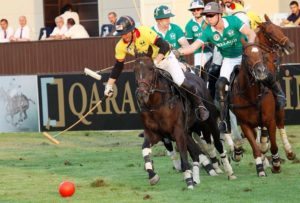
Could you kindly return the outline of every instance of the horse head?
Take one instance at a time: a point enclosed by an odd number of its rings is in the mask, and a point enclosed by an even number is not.
[[[264,44],[265,44],[269,47],[274,48],[279,48],[280,51],[281,49],[281,54],[286,53],[284,54],[288,55],[292,54],[295,50],[295,46],[294,43],[290,41],[288,37],[284,34],[281,27],[274,24],[272,22],[266,14],[264,16],[266,22],[261,23],[257,23],[259,24],[258,29],[259,27],[259,31],[257,32],[258,36],[265,36],[263,37],[259,37],[259,41]]]
[[[243,39],[242,38],[243,50],[243,58],[242,62],[244,66],[248,71],[248,72],[256,81],[260,81],[264,80],[267,76],[269,72],[267,68],[265,67],[264,63],[264,59],[262,51],[260,47],[257,43],[248,43]]]
[[[155,70],[155,66],[151,57],[153,52],[152,48],[150,45],[147,53],[140,53],[135,50],[136,62],[135,60],[134,66],[135,78],[138,86],[137,89],[137,98],[140,102],[147,103],[149,100],[149,96],[153,93],[152,91],[155,85],[157,75]]]

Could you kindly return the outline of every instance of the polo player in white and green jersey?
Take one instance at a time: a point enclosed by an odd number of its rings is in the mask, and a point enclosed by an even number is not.
[[[253,43],[256,36],[255,32],[246,25],[238,18],[235,16],[222,17],[222,10],[219,4],[214,2],[211,2],[206,5],[202,14],[205,15],[209,24],[200,38],[188,47],[177,50],[183,55],[190,54],[200,47],[206,42],[210,42],[217,46],[221,54],[224,58],[223,60],[219,78],[216,84],[216,100],[218,100],[220,107],[220,119],[219,128],[222,133],[226,133],[228,131],[226,122],[228,115],[228,105],[226,101],[227,94],[225,89],[228,89],[230,75],[234,67],[241,64],[243,50],[242,49],[241,39],[245,36],[247,37],[249,43]],[[272,74],[269,74],[267,78],[263,82],[273,93],[276,97],[279,108],[284,107],[286,102],[284,94],[280,88],[276,84],[276,82]]]
[[[228,16],[222,18],[222,10],[219,4],[215,2],[209,2],[204,8],[202,15],[205,15],[208,25],[199,38],[192,44],[188,47],[177,50],[183,55],[191,54],[205,43],[209,42],[215,45],[219,50],[221,54],[224,58],[222,64],[220,72],[220,76],[216,84],[216,99],[220,105],[220,119],[219,128],[222,133],[228,133],[227,125],[226,120],[227,122],[229,112],[227,107],[225,87],[229,84],[230,75],[234,67],[241,64],[242,56],[242,46],[241,39],[245,35],[250,43],[255,41],[256,34],[252,30],[239,19],[235,16]]]
[[[170,23],[170,18],[175,16],[176,15],[172,14],[171,10],[168,6],[162,5],[154,9],[154,17],[157,23],[157,24],[152,27],[153,30],[163,39],[169,43],[172,47],[172,48],[177,49],[181,47],[185,47],[189,45],[188,41],[185,37],[183,30],[177,25],[172,23]]]
[[[204,4],[202,0],[193,0],[190,4],[190,6],[188,10],[192,12],[193,18],[186,24],[185,29],[185,34],[187,39],[190,44],[197,40],[202,34],[203,31],[207,25],[203,18],[201,14],[204,8]],[[195,70],[200,70],[200,67],[204,67],[206,63],[210,60],[212,56],[212,52],[210,50],[207,46],[204,46],[204,50],[202,50],[202,46],[194,52],[194,62]]]

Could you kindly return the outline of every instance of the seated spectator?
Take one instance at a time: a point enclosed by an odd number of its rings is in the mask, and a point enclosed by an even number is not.
[[[8,26],[8,22],[7,19],[1,19],[0,23],[1,27],[0,32],[0,43],[7,42],[11,41],[10,40],[10,37],[13,36],[14,32],[12,28]]]
[[[300,12],[299,5],[297,1],[291,1],[289,5],[292,13],[288,17],[285,21],[284,19],[281,25],[286,25],[290,24],[299,25],[300,20],[298,20],[300,17]]]
[[[64,20],[64,24],[67,25],[67,20],[71,18],[75,21],[75,24],[79,24],[80,22],[78,13],[74,11],[74,9],[72,5],[70,4],[66,4],[61,10],[61,18],[62,16]]]
[[[67,20],[67,24],[68,30],[62,37],[62,39],[74,39],[85,38],[89,38],[89,35],[86,30],[83,26],[79,24],[75,24],[75,23],[74,19],[70,18]]]
[[[10,37],[10,41],[30,41],[30,33],[31,31],[28,25],[27,24],[27,20],[25,16],[20,16],[19,18],[19,22],[20,26],[16,31],[13,36]]]
[[[47,39],[62,39],[62,37],[68,30],[67,26],[64,23],[64,19],[60,16],[56,17],[55,20],[56,26],[53,31]]]
[[[115,24],[117,20],[117,15],[114,11],[108,13],[108,19],[111,24],[106,24],[102,25],[101,32],[101,37],[112,36],[115,31]]]

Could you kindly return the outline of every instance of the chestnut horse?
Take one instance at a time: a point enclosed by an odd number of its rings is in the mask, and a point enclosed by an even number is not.
[[[152,146],[160,141],[169,140],[175,141],[181,158],[181,169],[183,172],[186,183],[189,189],[193,189],[193,179],[188,160],[187,150],[189,152],[194,162],[199,162],[199,155],[202,153],[199,147],[190,135],[192,131],[199,131],[201,126],[212,130],[204,131],[210,137],[210,132],[213,132],[218,151],[220,152],[225,171],[227,172],[229,179],[235,179],[231,166],[219,138],[219,134],[216,121],[212,114],[206,122],[199,122],[196,117],[194,111],[194,107],[188,101],[184,102],[182,97],[180,97],[178,93],[182,91],[163,75],[161,70],[156,68],[152,60],[148,55],[135,53],[137,58],[134,65],[134,69],[137,85],[138,85],[136,98],[141,110],[141,116],[144,127],[144,134],[145,136],[142,148],[142,153],[144,158],[146,171],[148,172],[150,184],[153,185],[159,181],[159,177],[154,171],[152,161],[150,158],[151,150],[151,146]],[[197,88],[205,88],[205,84],[199,84],[200,78],[190,73],[186,73],[187,78],[197,80]],[[200,95],[205,97],[209,96],[209,92],[207,90],[205,95]],[[212,102],[211,106],[214,106]]]
[[[266,66],[275,77],[280,64],[280,59],[284,54],[288,55],[294,52],[295,46],[289,39],[282,31],[281,27],[278,26],[272,23],[267,15],[264,15],[266,22],[259,23],[258,31],[256,32],[259,43],[262,47],[263,52],[266,57],[267,55],[267,61]],[[276,124],[280,134],[283,143],[286,156],[289,160],[295,159],[296,155],[293,151],[287,137],[286,131],[284,126],[285,112],[283,108],[276,108]],[[262,137],[268,133],[262,132]]]
[[[276,143],[276,131],[275,108],[275,100],[272,92],[261,83],[268,75],[268,69],[265,67],[263,55],[259,45],[254,43],[246,43],[243,39],[243,54],[242,63],[237,76],[234,80],[231,87],[230,97],[231,103],[230,107],[236,116],[240,124],[242,130],[245,136],[248,140],[252,148],[258,176],[266,176],[264,169],[263,162],[264,158],[259,147],[256,142],[256,136],[255,127],[266,127],[269,133],[272,157],[272,173],[280,173],[280,158],[278,152],[278,147]]]

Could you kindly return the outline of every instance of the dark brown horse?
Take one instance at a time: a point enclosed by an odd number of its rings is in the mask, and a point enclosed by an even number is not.
[[[265,80],[269,73],[267,68],[265,66],[262,52],[258,44],[252,43],[248,44],[243,41],[244,46],[242,63],[239,72],[232,85],[230,97],[231,99],[231,108],[235,114],[240,124],[242,130],[249,142],[252,148],[254,157],[256,164],[256,168],[258,176],[266,176],[264,169],[263,162],[264,158],[259,147],[256,142],[256,135],[255,128],[260,127],[264,127],[268,130],[271,144],[272,162],[273,165],[272,172],[276,173],[280,172],[280,160],[278,152],[278,148],[276,142],[276,131],[275,108],[275,102],[274,97],[271,91],[263,85],[261,81]]]
[[[150,184],[153,185],[159,181],[159,177],[154,171],[152,162],[150,158],[151,150],[151,146],[165,139],[175,141],[180,154],[181,162],[181,168],[184,174],[184,178],[189,189],[193,188],[193,179],[188,161],[187,151],[189,152],[193,161],[199,162],[199,156],[201,152],[198,146],[190,135],[192,131],[198,131],[197,124],[201,125],[194,114],[194,107],[189,103],[184,102],[178,94],[181,90],[177,89],[178,87],[171,85],[171,82],[162,74],[162,70],[157,69],[154,65],[152,60],[149,56],[136,54],[137,58],[134,67],[136,81],[138,86],[137,91],[137,100],[140,106],[142,121],[144,125],[144,131],[145,139],[142,147],[142,151],[145,163],[145,168],[148,173]],[[215,141],[218,145],[222,160],[224,163],[225,171],[228,172],[229,179],[235,179],[233,172],[225,152],[218,136]],[[209,122],[215,122],[216,125],[202,124],[208,128],[218,129],[217,124],[210,115]],[[199,77],[190,75],[191,79],[201,80]],[[218,130],[215,134],[219,135]],[[209,95],[208,90],[206,95]],[[210,139],[210,133],[208,135]],[[205,88],[204,82],[203,87]]]
[[[267,15],[265,15],[266,22],[260,23],[258,28],[257,35],[259,42],[263,49],[264,54],[267,58],[267,62],[266,65],[272,74],[276,76],[280,63],[280,59],[284,54],[288,55],[293,53],[295,46],[283,32],[280,27],[272,23]],[[285,116],[285,112],[283,108],[276,108],[276,125],[279,130],[282,142],[283,142],[285,152],[288,159],[291,160],[295,159],[296,155],[293,151],[291,146],[288,140],[286,131],[284,125]],[[262,132],[262,135],[267,135],[267,133]]]

